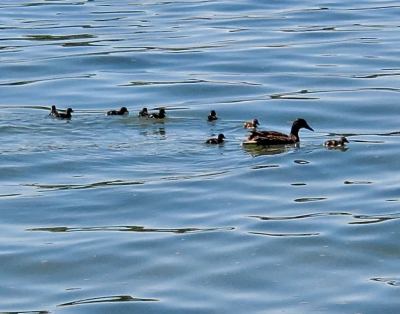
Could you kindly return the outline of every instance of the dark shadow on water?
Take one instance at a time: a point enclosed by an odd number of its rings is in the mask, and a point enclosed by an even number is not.
[[[358,221],[348,222],[352,225],[357,225],[377,223],[384,222],[400,218],[400,213],[396,213],[383,215],[352,215],[351,213],[341,212],[328,212],[326,213],[315,213],[302,215],[292,216],[278,216],[274,217],[255,215],[247,216],[248,218],[252,218],[261,220],[266,221],[281,221],[302,219],[309,218],[328,216],[351,216],[355,219],[360,220]]]
[[[21,194],[13,193],[15,194],[4,194],[0,195],[0,198],[7,197],[19,197],[23,195]],[[0,313],[1,314],[1,311]]]
[[[400,213],[393,213],[395,214],[377,215],[354,215],[353,218],[357,219],[362,221],[357,221],[351,222],[348,224],[354,225],[358,225],[375,223],[379,223],[388,221],[400,218]]]
[[[313,236],[317,236],[321,233],[294,233],[290,234],[280,233],[282,234],[277,233],[273,234],[273,233],[253,232],[248,232],[248,234],[257,235],[261,235],[275,237],[298,237]]]
[[[317,217],[330,216],[350,216],[353,214],[342,212],[328,212],[326,213],[315,213],[303,215],[291,216],[271,217],[254,215],[252,216],[248,216],[246,217],[253,218],[254,218],[262,220],[274,221],[279,220],[277,221],[284,220],[293,220],[300,219]]]
[[[50,185],[43,185],[35,183],[29,184],[23,184],[23,186],[34,187],[44,190],[78,190],[94,188],[102,187],[107,186],[122,186],[137,185],[144,184],[144,182],[136,181],[129,181],[115,180],[113,181],[106,181],[88,184],[84,185],[72,184]]]
[[[178,234],[195,233],[207,232],[224,231],[231,231],[236,229],[233,227],[209,228],[179,228],[175,229],[163,228],[146,228],[142,226],[105,226],[101,227],[84,227],[78,228],[60,227],[40,228],[36,228],[26,229],[26,231],[40,231],[56,233],[71,232],[94,232],[100,231],[102,232],[107,231],[130,232],[139,232],[148,233],[152,232],[159,233],[174,233]]]
[[[189,175],[173,176],[160,178],[163,180],[171,181],[180,180],[184,180],[196,178],[206,177],[210,177],[219,175],[227,173],[228,173],[232,170],[223,170],[219,171],[216,171],[204,173]]]
[[[278,165],[261,165],[259,166],[255,166],[251,168],[254,169],[258,169],[273,168],[277,168],[280,166]]]
[[[0,312],[0,314],[49,314],[52,312],[46,311],[19,311],[15,312]]]
[[[369,143],[374,144],[377,143],[375,144],[386,143],[383,141],[378,141],[362,140],[354,140],[351,142],[365,143]],[[387,133],[386,135],[388,135]]]
[[[328,199],[326,198],[322,198],[323,197],[319,198],[301,198],[293,200],[296,202],[308,202],[323,201]]]
[[[301,165],[308,164],[311,162],[305,160],[294,160],[294,163],[299,164],[303,164]]]
[[[33,80],[11,81],[3,83],[0,84],[0,86],[13,86],[26,85],[41,82],[46,82],[50,81],[53,82],[57,80],[74,79],[86,78],[90,78],[95,76],[95,74],[83,74],[85,75],[67,76],[59,76],[47,78]],[[1,106],[0,108],[4,109],[13,108],[35,109],[46,109],[50,110],[50,108],[41,106]]]
[[[120,84],[119,86],[125,87],[134,86],[163,85],[175,85],[190,84],[194,84],[203,83],[207,81],[195,79],[187,79],[189,80],[173,81],[131,81],[130,83],[124,84]],[[162,108],[163,107],[158,107],[154,109]],[[176,107],[176,108],[181,109],[180,107]],[[183,107],[183,109],[188,109],[184,107]]]
[[[283,93],[270,95],[270,98],[273,99],[289,99],[300,100],[298,99],[305,100],[311,100],[320,99],[317,97],[305,96],[303,95],[312,94],[314,93],[306,89],[304,89],[299,91],[293,92]]]
[[[95,45],[95,42],[93,41],[85,41],[81,42],[76,42],[62,43],[61,46],[64,47],[78,47],[91,46]],[[99,45],[100,47],[100,44]]]
[[[382,282],[382,283],[386,283],[391,286],[399,287],[400,285],[400,279],[396,278],[371,278],[371,281]]]
[[[374,183],[371,181],[345,181],[344,184],[349,185],[354,185],[352,184],[357,185],[370,184]]]
[[[85,299],[59,304],[58,307],[71,306],[81,305],[88,304],[109,303],[120,302],[155,302],[159,301],[158,299],[144,298],[134,298],[130,296],[108,296],[104,297],[92,298]]]
[[[126,181],[120,180],[106,181],[87,184],[47,184],[49,185],[44,184],[34,183],[23,184],[20,186],[33,187],[39,189],[39,192],[55,191],[66,190],[80,190],[98,188],[112,187],[117,186],[127,186],[142,185],[151,182],[158,182],[159,180],[170,181],[189,180],[197,178],[209,178],[219,175],[225,174],[230,172],[230,170],[222,170],[218,171],[196,174],[192,174],[176,176],[162,177],[161,178],[148,181]],[[5,197],[20,196],[16,194],[14,195],[2,195]]]
[[[97,36],[90,34],[78,34],[76,35],[66,35],[62,36],[46,35],[29,35],[23,36],[26,38],[30,40],[41,41],[47,41],[62,40],[81,39],[96,38]]]

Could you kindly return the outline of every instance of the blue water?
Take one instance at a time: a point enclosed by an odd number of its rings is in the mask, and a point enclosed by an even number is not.
[[[91,1],[24,1],[0,1],[0,208],[0,313],[208,313],[400,313],[399,229],[400,167],[398,156],[400,140],[399,73],[400,6],[394,1],[313,2],[309,1],[171,1],[167,2]],[[242,124],[257,117],[263,129],[289,133],[292,122],[302,116],[316,132],[300,130],[301,145],[264,148],[246,148],[240,144],[247,138]],[[153,112],[164,106],[168,117],[158,122],[135,117],[144,106]],[[48,115],[51,105],[75,110],[70,121],[55,119]],[[345,135],[350,142],[344,149],[326,149],[323,142]],[[206,139],[224,133],[227,139],[223,145],[203,145]],[[129,116],[105,116],[106,111],[124,106],[130,110]],[[209,124],[204,117],[215,109],[220,120]]]

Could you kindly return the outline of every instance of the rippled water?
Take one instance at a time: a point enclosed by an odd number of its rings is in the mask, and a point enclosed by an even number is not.
[[[313,2],[275,1],[171,1],[167,2],[89,1],[0,1],[0,97],[0,248],[1,254],[0,313],[374,313],[399,313],[399,237],[400,165],[398,159],[399,133],[399,23],[400,6],[394,1]],[[257,117],[262,128],[288,132],[294,119],[304,117],[315,131],[301,130],[299,147],[245,148],[240,143],[247,137],[242,123]],[[169,118],[156,122],[135,117],[143,106],[153,111],[165,106]],[[55,120],[48,115],[51,105],[75,110],[70,121]],[[325,149],[323,142],[345,135],[350,142],[344,149]],[[223,132],[228,140],[222,145],[203,145],[205,139]],[[125,106],[130,110],[130,116],[108,117],[104,112]],[[213,108],[220,120],[209,124],[204,119]]]

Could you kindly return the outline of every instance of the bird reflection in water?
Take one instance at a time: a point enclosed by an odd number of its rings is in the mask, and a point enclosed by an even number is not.
[[[166,138],[166,132],[165,127],[159,127],[157,128],[153,128],[155,129],[141,131],[140,134],[144,136],[159,136],[161,140]]]
[[[344,146],[324,146],[326,150],[340,151],[345,152],[349,149],[348,147]]]
[[[291,148],[298,148],[300,147],[300,143],[290,144],[292,145],[274,145],[268,146],[253,144],[248,144],[242,143],[242,147],[245,151],[249,153],[254,157],[255,157],[263,155],[274,155],[281,154],[286,152]]]

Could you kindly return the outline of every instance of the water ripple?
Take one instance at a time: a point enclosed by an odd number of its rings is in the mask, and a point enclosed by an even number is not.
[[[273,237],[304,237],[317,236],[321,233],[273,233],[255,232],[247,232],[250,234],[257,235],[261,235]]]
[[[351,222],[348,224],[358,225],[371,224],[385,222],[400,218],[400,213],[392,213],[394,214],[390,214],[370,215],[355,215],[353,216],[355,219],[362,220],[360,221]]]
[[[128,295],[124,295],[122,296],[108,296],[92,298],[85,299],[63,303],[58,305],[59,307],[72,306],[90,304],[106,303],[133,302],[154,302],[159,301],[158,299],[146,298],[134,298]]]
[[[107,181],[99,182],[88,184],[80,184],[82,185],[74,184],[68,184],[50,185],[46,185],[34,183],[24,184],[22,186],[33,187],[43,190],[76,190],[89,189],[107,186],[128,186],[133,185],[144,184],[144,182],[136,181],[130,181],[130,182],[119,180],[116,180],[112,181]]]
[[[328,199],[329,198],[317,197],[308,197],[306,198],[300,198],[293,200],[296,202],[301,202],[299,203],[307,202],[324,201]]]
[[[52,312],[46,311],[14,311],[16,312],[12,311],[14,312],[0,312],[2,314],[49,314]]]
[[[398,278],[380,278],[376,277],[378,278],[371,278],[372,282],[373,281],[379,282],[386,283],[391,286],[398,287],[400,286],[400,279]]]
[[[177,229],[159,228],[148,228],[141,226],[104,226],[102,227],[86,227],[76,228],[62,227],[40,228],[36,228],[26,229],[26,231],[40,231],[56,233],[65,232],[91,232],[102,231],[100,232],[109,231],[130,232],[153,233],[175,233],[179,234],[194,233],[210,232],[221,231],[231,231],[236,229],[232,227],[205,228],[181,228]]]
[[[289,220],[295,220],[300,219],[317,217],[330,216],[351,216],[352,214],[344,212],[328,212],[326,213],[315,213],[302,215],[292,216],[273,217],[263,216],[247,216],[250,218],[254,218],[262,220],[272,221],[276,220],[280,221],[281,219],[282,221]]]

